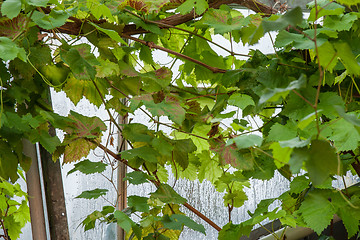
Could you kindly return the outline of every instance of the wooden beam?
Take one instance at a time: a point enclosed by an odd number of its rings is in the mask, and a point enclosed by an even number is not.
[[[43,201],[41,187],[37,153],[36,150],[36,145],[24,139],[23,142],[23,153],[27,156],[31,158],[32,162],[31,166],[29,170],[26,174],[27,192],[29,196],[29,204],[31,221],[32,237],[33,239],[42,240],[47,240],[46,229],[46,225],[45,221]]]

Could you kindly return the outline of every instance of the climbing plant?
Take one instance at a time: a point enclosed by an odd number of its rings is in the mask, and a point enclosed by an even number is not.
[[[98,173],[123,163],[131,170],[124,180],[133,185],[151,183],[157,188],[147,196],[128,196],[128,209],[122,211],[116,210],[116,202],[90,214],[82,223],[85,231],[96,227],[97,222],[116,223],[125,230],[129,239],[177,239],[185,226],[205,235],[205,227],[184,214],[180,207],[186,207],[219,231],[219,239],[236,239],[249,234],[255,225],[264,221],[279,219],[282,225],[292,227],[300,226],[309,227],[319,234],[330,224],[335,214],[341,218],[350,237],[358,235],[360,216],[360,193],[358,185],[338,190],[331,185],[336,176],[341,178],[349,171],[360,175],[359,149],[360,131],[360,67],[358,57],[360,53],[360,15],[358,11],[359,1],[335,1],[319,0],[308,4],[309,13],[305,17],[301,8],[287,9],[286,4],[266,5],[253,0],[158,0],[100,1],[8,0],[1,3],[0,42],[0,92],[1,102],[0,125],[0,188],[5,189],[5,196],[0,191],[0,224],[12,239],[16,239],[28,217],[24,219],[15,214],[17,210],[26,215],[26,205],[14,202],[14,211],[9,219],[10,200],[16,192],[22,194],[17,185],[9,186],[19,178],[18,169],[28,170],[31,163],[28,157],[23,154],[22,139],[41,144],[53,157],[54,161],[61,159],[64,164],[77,162],[73,170],[87,174]],[[219,226],[195,209],[167,183],[169,173],[178,178],[211,182],[219,193],[224,194],[224,206],[228,208],[229,222],[223,226]],[[290,182],[290,189],[278,197],[261,201],[249,220],[237,224],[231,221],[231,210],[242,206],[247,199],[244,188],[249,186],[249,179],[271,180],[276,170]],[[92,104],[105,107],[109,115],[102,119],[72,112],[67,116],[61,116],[53,112],[49,101],[49,87],[64,92],[75,105],[84,97]],[[112,151],[114,139],[112,135],[102,136],[107,128],[120,132],[129,149],[119,153]],[[138,123],[119,124],[117,118],[121,116],[125,117],[136,112],[143,112],[150,124],[146,125]],[[274,50],[272,54],[264,54],[254,45],[265,36],[270,36]],[[111,165],[84,159],[95,148],[101,148]],[[77,197],[91,199],[106,195],[111,189],[90,189]],[[154,51],[166,52],[171,63],[164,65],[160,64]],[[62,141],[48,133],[50,126],[63,131],[66,135]],[[237,5],[253,10],[247,17],[236,9]],[[254,46],[249,52],[239,52],[239,44]],[[275,201],[281,202],[279,206],[270,212],[269,205]],[[213,38],[219,35],[223,37],[221,43]],[[103,136],[107,138],[106,143],[100,141]],[[141,218],[135,222],[133,214]]]

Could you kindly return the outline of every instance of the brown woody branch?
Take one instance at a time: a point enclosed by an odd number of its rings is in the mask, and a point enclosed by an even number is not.
[[[217,0],[215,1],[210,1],[209,7],[216,9],[223,5],[236,4],[245,7],[258,13],[263,13],[265,17],[277,12],[276,10],[255,0]],[[184,15],[178,14],[173,15],[164,19],[158,21],[159,25],[164,24],[171,26],[176,26],[185,23],[194,19],[200,16],[195,14],[193,10],[192,12]],[[71,22],[67,22],[62,26],[57,28],[58,32],[73,35],[78,35],[82,34],[82,26],[84,23],[84,21],[74,17],[70,17]],[[133,24],[129,24],[124,26],[122,33],[128,35],[132,35],[136,34],[147,33],[148,31],[141,28],[137,28],[137,26]],[[49,8],[42,8],[43,13],[48,13],[52,10]],[[51,32],[51,30],[42,29],[42,31]],[[162,26],[161,28],[168,29],[169,27]]]
[[[215,223],[200,212],[189,204],[188,203],[184,203],[183,205],[198,216],[199,217],[209,224],[211,226],[216,229],[216,230],[221,231],[221,228]],[[142,171],[138,169],[130,166],[126,160],[121,158],[121,155],[117,154],[113,152],[109,149],[100,143],[100,144],[97,145],[105,152],[111,156],[115,159],[121,162],[135,171]],[[155,186],[159,187],[160,183],[160,182],[154,180],[150,180]]]

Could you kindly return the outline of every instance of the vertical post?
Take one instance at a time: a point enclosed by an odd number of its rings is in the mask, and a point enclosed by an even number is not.
[[[69,235],[67,218],[65,200],[62,178],[60,163],[59,161],[54,162],[52,159],[52,155],[45,150],[41,145],[40,147],[40,151],[43,174],[47,207],[48,213],[50,234],[51,240],[70,240]],[[55,129],[51,126],[49,131],[51,136],[55,136]]]
[[[50,234],[51,240],[70,240],[69,234],[67,217],[63,184],[61,170],[60,161],[54,162],[50,153],[40,145],[40,157],[42,168],[45,192]],[[49,125],[49,134],[54,137],[56,134],[55,128]],[[51,107],[51,97],[50,88],[48,88],[48,99],[44,99]]]
[[[118,178],[118,183],[117,185],[120,196],[118,198],[118,205],[117,203],[118,210],[122,210],[126,208],[127,204],[127,191],[126,187],[127,187],[126,181],[122,181],[126,175],[127,170],[125,165],[124,164],[119,162],[118,171],[117,170]],[[123,151],[127,149],[127,144],[120,131],[118,133],[118,150],[119,152]],[[117,240],[124,240],[125,238],[125,233],[123,229],[118,226],[117,227]],[[127,122],[127,117],[125,116],[126,117],[119,116],[119,124],[126,124]],[[125,104],[125,99],[123,99],[123,103]]]
[[[46,229],[44,211],[42,195],[41,189],[39,169],[38,162],[38,157],[36,151],[36,146],[27,140],[23,140],[23,152],[26,156],[31,157],[32,163],[30,168],[26,174],[26,178],[27,190],[29,197],[29,203],[31,222],[32,235],[33,239],[40,240],[47,240]]]

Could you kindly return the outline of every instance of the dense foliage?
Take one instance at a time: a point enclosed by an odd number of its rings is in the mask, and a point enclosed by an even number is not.
[[[26,205],[12,202],[13,195],[23,194],[17,185],[12,186],[8,181],[14,182],[18,179],[19,167],[27,171],[30,165],[29,158],[23,154],[22,139],[38,142],[57,159],[62,155],[64,163],[76,162],[74,170],[87,174],[102,172],[109,166],[103,163],[84,160],[92,149],[101,148],[106,157],[132,169],[125,179],[130,184],[153,183],[157,189],[146,197],[129,196],[127,211],[116,210],[115,206],[104,206],[102,210],[91,213],[83,222],[85,230],[94,228],[96,222],[117,222],[132,239],[176,239],[185,226],[205,234],[204,227],[183,214],[178,207],[183,205],[200,216],[167,182],[167,174],[173,174],[178,178],[211,182],[219,193],[224,193],[224,204],[229,210],[229,223],[220,227],[204,216],[204,220],[219,231],[219,239],[235,239],[249,234],[254,225],[266,219],[279,219],[284,227],[307,226],[320,235],[336,214],[342,219],[350,237],[358,234],[360,217],[360,192],[357,186],[341,190],[331,187],[334,176],[343,176],[350,170],[359,174],[360,108],[360,67],[358,57],[360,53],[360,16],[357,5],[360,1],[336,1],[319,0],[308,4],[310,13],[306,19],[299,7],[285,12],[286,6],[276,9],[253,1],[159,0],[100,1],[8,0],[1,4],[0,45],[1,114],[0,119],[0,188],[5,190],[0,193],[0,227],[7,228],[10,239],[16,239],[28,217],[22,219],[17,213],[26,214]],[[249,186],[249,179],[271,180],[276,170],[290,181],[290,189],[277,198],[263,200],[249,220],[236,225],[231,220],[232,209],[243,205],[247,198],[242,188]],[[97,106],[105,106],[109,115],[104,121],[96,117],[87,117],[75,112],[63,117],[53,113],[49,102],[49,86],[58,91],[64,91],[75,105],[84,97]],[[255,49],[245,53],[238,52],[236,43],[254,45],[263,37],[278,32],[273,41],[274,53],[266,55]],[[118,154],[107,148],[113,144],[113,137],[109,134],[107,144],[101,143],[101,136],[108,126],[120,131],[129,149]],[[119,124],[116,117],[131,114],[141,110],[149,119],[149,126],[137,123]],[[95,189],[84,192],[78,197],[92,199],[105,195],[110,189]],[[167,66],[160,65],[153,50],[165,51],[172,60]],[[67,133],[62,141],[48,133],[50,125]],[[237,3],[255,11],[246,17],[232,7]],[[281,206],[269,212],[268,206],[277,199]],[[222,35],[224,45],[211,40],[216,35]],[[135,213],[142,218],[137,223],[130,217]],[[226,56],[218,56],[219,49],[226,52]],[[258,118],[259,126],[248,120]],[[160,126],[169,129],[170,134],[160,130]]]

